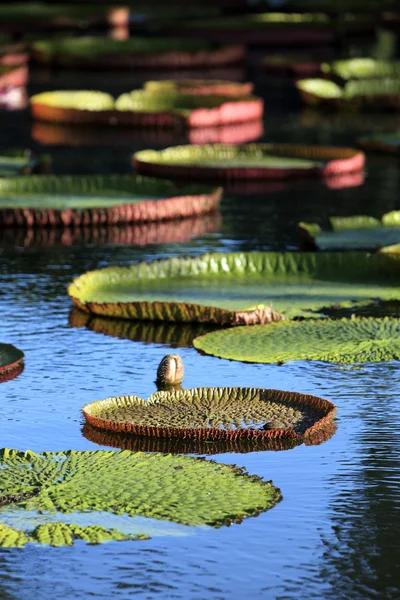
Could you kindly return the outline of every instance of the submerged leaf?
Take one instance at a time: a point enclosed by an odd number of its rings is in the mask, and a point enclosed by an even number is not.
[[[277,323],[266,326],[243,327],[219,331],[194,339],[194,346],[206,353],[223,358],[245,362],[264,363],[284,362],[296,360],[318,360],[337,363],[380,362],[400,359],[400,319],[386,317],[382,319],[364,318],[333,320],[315,320]]]

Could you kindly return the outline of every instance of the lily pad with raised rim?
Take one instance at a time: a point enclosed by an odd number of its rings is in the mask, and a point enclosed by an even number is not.
[[[343,87],[332,81],[324,79],[305,79],[295,82],[301,97],[305,103],[313,105],[324,104],[331,105],[335,107],[350,107],[372,109],[379,109],[386,108],[396,110],[400,109],[400,78],[385,78],[381,79],[350,80]]]
[[[273,439],[292,439],[301,441],[325,427],[334,418],[335,408],[333,404],[318,397],[283,391],[249,388],[196,388],[187,390],[156,392],[146,401],[136,396],[121,396],[91,403],[83,406],[83,414],[90,425],[102,429],[153,438],[174,438],[200,440],[219,440],[223,441]]]
[[[356,58],[344,59],[328,63],[323,63],[320,68],[326,75],[337,78],[344,81],[348,81],[354,79],[360,80],[365,79],[371,79],[394,78],[400,77],[400,61],[392,61],[376,60],[370,57],[362,58]]]
[[[199,67],[203,68],[226,65],[242,62],[245,56],[244,47],[239,45],[224,46],[213,44],[200,38],[186,37],[140,37],[136,36],[127,40],[115,40],[108,38],[89,37],[69,38],[62,38],[33,42],[32,47],[33,60],[46,64],[55,64],[66,67],[81,68],[118,68],[122,69],[141,68],[184,68]]]
[[[370,216],[332,217],[330,219],[331,231],[323,231],[318,224],[301,222],[299,226],[301,237],[301,242],[304,249],[315,247],[322,250],[343,250],[347,249],[354,250],[372,250],[395,244],[400,242],[400,211],[394,211],[384,214],[381,220]]]
[[[4,179],[0,179],[0,224],[4,227],[28,226],[39,227],[76,226],[129,223],[148,221],[157,221],[195,216],[216,210],[220,202],[222,192],[221,188],[194,186],[178,187],[169,181],[125,175],[43,175],[37,176]]]
[[[346,364],[400,360],[400,319],[386,317],[381,319],[367,318],[358,318],[334,320],[312,320],[275,323],[267,326],[243,327],[219,331],[194,339],[194,346],[199,350],[217,357],[244,362],[259,363],[281,363],[300,360],[315,360]]]
[[[10,344],[0,343],[0,383],[12,379],[22,372],[24,366],[23,362],[24,354],[21,350]]]
[[[254,144],[240,145],[210,144],[201,146],[180,146],[159,150],[145,150],[137,152],[133,155],[133,163],[138,172],[157,176],[209,178],[221,180],[230,179],[277,179],[304,176],[325,177],[362,170],[365,158],[363,153],[351,148],[344,148],[282,144]]]
[[[106,526],[106,513],[132,517],[139,516],[191,526],[209,525],[215,527],[234,522],[272,508],[280,499],[280,491],[269,482],[265,482],[256,476],[249,476],[240,468],[182,456],[108,451],[73,451],[36,454],[30,451],[22,452],[15,450],[3,449],[0,453],[0,464],[2,475],[0,482],[0,495],[2,507],[0,511],[0,523],[7,526],[11,514],[27,520],[20,531],[29,534],[29,511],[33,511],[47,523],[49,515],[53,518],[65,514],[98,513],[102,527]],[[7,536],[1,540],[2,545],[7,547]]]
[[[149,92],[161,94],[168,93],[178,93],[186,95],[190,94],[197,95],[205,95],[248,96],[252,94],[254,87],[252,83],[241,83],[225,80],[203,79],[178,79],[176,80],[155,80],[145,82],[143,89]]]
[[[400,297],[399,279],[400,261],[397,256],[361,253],[284,253],[262,252],[258,253],[216,253],[193,258],[175,258],[147,263],[140,263],[125,267],[110,267],[81,275],[69,285],[68,292],[74,304],[83,310],[102,316],[147,320],[214,323],[221,325],[245,325],[275,321],[287,317],[309,316],[316,317],[324,313],[320,307],[351,301],[355,309],[359,302],[374,298],[396,299]]]
[[[32,114],[35,119],[46,121],[62,123],[95,124],[113,126],[117,125],[147,127],[200,127],[229,124],[230,123],[252,121],[261,118],[263,113],[263,100],[254,96],[245,96],[241,97],[210,95],[196,95],[173,93],[156,93],[143,90],[137,90],[123,94],[115,99],[109,94],[97,91],[81,90],[59,90],[57,91],[45,92],[32,96],[30,100]]]

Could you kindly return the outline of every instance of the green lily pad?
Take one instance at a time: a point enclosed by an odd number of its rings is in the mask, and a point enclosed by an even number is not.
[[[169,181],[126,175],[74,175],[70,176],[40,175],[36,176],[0,179],[0,223],[4,226],[52,226],[69,225],[112,224],[142,221],[153,221],[197,215],[216,210],[221,198],[221,190],[217,188],[194,186],[178,187]]]
[[[335,217],[330,218],[331,231],[322,231],[318,224],[299,222],[299,227],[306,246],[308,242],[315,243],[319,249],[324,250],[347,249],[356,250],[367,249],[372,250],[395,244],[400,242],[400,211],[393,211],[384,215],[381,221],[373,217],[367,216]]]
[[[97,428],[141,436],[157,438],[174,438],[204,440],[236,440],[240,438],[249,440],[285,438],[303,440],[310,435],[323,428],[333,419],[335,408],[333,404],[320,398],[290,392],[249,388],[197,388],[186,390],[159,391],[155,393],[146,401],[136,396],[121,396],[91,403],[83,406],[83,413],[88,423]]]
[[[176,146],[159,151],[153,150],[142,150],[133,155],[134,166],[140,173],[151,173],[158,176],[165,174],[172,176],[215,178],[221,179],[230,178],[258,178],[275,179],[300,176],[325,176],[361,170],[364,164],[364,155],[356,150],[347,148],[321,147],[284,144],[258,144],[236,145],[211,144],[207,145]]]
[[[155,80],[145,82],[143,89],[148,92],[162,94],[194,94],[241,96],[249,96],[252,92],[254,87],[252,83],[239,83],[234,81],[207,79],[178,79],[176,80]]]
[[[376,60],[372,58],[352,58],[335,61],[331,63],[323,63],[321,66],[323,72],[328,75],[340,77],[344,81],[355,79],[379,79],[391,77],[400,77],[400,61],[390,61]]]
[[[285,317],[314,316],[326,305],[351,301],[354,305],[369,298],[395,299],[400,297],[399,281],[400,261],[392,255],[371,255],[363,253],[216,253],[193,258],[176,258],[150,263],[140,263],[125,267],[111,267],[86,273],[69,284],[68,292],[75,305],[85,311],[99,315],[135,319],[186,322],[198,322],[231,325],[250,324],[274,321]]]
[[[108,14],[112,7],[105,5],[90,6],[90,5],[83,6],[67,4],[59,4],[53,5],[45,3],[35,2],[13,2],[0,5],[0,23],[4,26],[15,23],[20,27],[37,26],[41,28],[51,25],[53,27],[78,24],[83,21],[91,21],[95,23],[97,20],[106,21]]]
[[[378,79],[353,80],[349,81],[342,87],[331,81],[323,79],[305,79],[297,81],[296,85],[303,99],[306,103],[313,104],[321,102],[326,103],[331,103],[335,105],[351,105],[374,108],[380,108],[384,106],[389,108],[398,109],[399,105],[400,87],[400,78],[388,78]]]
[[[39,163],[28,150],[16,150],[5,153],[0,156],[0,177],[10,177],[29,173]]]
[[[24,353],[20,350],[14,346],[9,344],[0,343],[0,382],[6,381],[12,379],[18,375],[23,369],[23,363]]]
[[[400,320],[386,317],[381,319],[367,318],[359,318],[335,320],[314,320],[276,323],[266,326],[243,327],[219,331],[194,339],[194,346],[206,353],[223,358],[245,362],[262,363],[285,362],[299,360],[317,360],[345,364],[400,360]]]
[[[0,496],[1,500],[0,521],[4,522],[11,507],[13,515],[26,516],[26,526],[20,527],[21,531],[29,534],[29,511],[34,511],[45,520],[46,514],[99,513],[104,527],[104,513],[146,517],[191,526],[209,525],[215,527],[230,523],[272,508],[280,498],[280,491],[270,483],[249,475],[234,467],[182,456],[109,451],[61,452],[35,454],[30,451],[24,453],[16,450],[3,449],[0,453],[0,465],[2,476],[0,482]],[[49,543],[49,530],[38,536],[36,541]],[[21,539],[13,533],[9,545],[16,545]],[[2,537],[0,529],[0,545],[7,546],[7,535]]]
[[[208,29],[219,29],[231,31],[254,29],[261,29],[267,32],[271,29],[293,29],[313,27],[329,28],[331,24],[330,18],[326,15],[322,14],[313,14],[269,12],[263,13],[241,15],[225,16],[219,18],[207,19],[197,19],[196,21],[184,23],[183,27],[191,29],[196,28],[207,30]]]

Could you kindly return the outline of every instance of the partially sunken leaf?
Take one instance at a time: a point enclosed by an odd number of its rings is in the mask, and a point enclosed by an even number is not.
[[[310,223],[299,222],[302,247],[303,249],[312,248],[317,248],[323,250],[335,250],[339,249],[362,250],[370,250],[380,248],[400,242],[400,211],[393,211],[382,216],[381,221],[371,216],[331,217],[330,220],[332,231],[322,231],[319,225]]]
[[[230,441],[240,439],[252,440],[285,438],[302,440],[323,428],[333,419],[335,411],[333,404],[318,397],[277,390],[246,388],[197,388],[188,390],[156,392],[147,401],[135,396],[122,396],[91,403],[83,407],[83,414],[90,425],[103,429],[156,438],[174,438],[201,440],[226,440]]]
[[[272,508],[281,497],[277,488],[255,476],[249,476],[239,468],[182,456],[109,451],[63,452],[36,454],[30,451],[24,453],[16,450],[3,449],[0,453],[0,495],[3,507],[0,511],[0,521],[5,518],[10,510],[22,520],[25,512],[31,510],[44,515],[62,513],[99,512],[99,521],[104,524],[104,511],[120,515],[139,516],[170,521],[184,525],[196,526],[207,525],[218,527]],[[48,527],[38,538],[49,540]],[[11,542],[15,544],[20,539],[15,533],[11,534]],[[60,531],[61,537],[67,535],[67,541],[70,531]],[[7,545],[7,530],[3,538],[3,545]],[[25,530],[29,534],[29,517]]]
[[[387,317],[382,319],[364,318],[333,320],[315,320],[277,323],[267,326],[244,327],[219,331],[194,339],[194,346],[206,353],[223,358],[245,362],[264,363],[284,362],[298,360],[317,360],[347,364],[363,362],[380,362],[400,359],[400,320]]]
[[[221,188],[190,186],[180,188],[168,181],[129,175],[39,175],[27,177],[0,179],[0,225],[8,227],[17,226],[82,226],[96,224],[113,224],[163,220],[197,215],[216,210],[221,198]]]
[[[133,157],[134,166],[140,173],[161,176],[173,176],[211,178],[216,179],[237,179],[256,178],[275,179],[300,176],[330,176],[360,170],[364,167],[364,155],[356,150],[349,148],[279,144],[250,144],[244,145],[211,144],[198,146],[177,146],[158,151],[154,150],[145,150],[135,153]]]
[[[315,312],[323,312],[320,308],[331,304],[351,301],[356,308],[358,302],[371,298],[396,299],[400,295],[397,288],[400,269],[400,261],[393,256],[358,253],[282,253],[263,252],[259,253],[220,253],[204,255],[196,258],[176,258],[148,263],[140,263],[125,267],[111,267],[86,273],[69,284],[68,292],[76,306],[84,311],[103,316],[160,321],[213,323],[223,325],[235,325],[264,323],[297,316],[316,316]]]
[[[12,345],[8,344],[0,343],[0,382],[6,381],[12,379],[18,375],[23,369],[23,361],[24,353],[20,350]]]

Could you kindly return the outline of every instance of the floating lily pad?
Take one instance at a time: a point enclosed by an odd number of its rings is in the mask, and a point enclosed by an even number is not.
[[[346,249],[359,250],[376,249],[398,243],[400,243],[400,211],[393,211],[384,215],[381,220],[368,216],[336,217],[331,217],[330,222],[332,229],[331,231],[323,231],[318,224],[301,222],[299,225],[303,249],[316,247],[322,250]]]
[[[369,136],[358,139],[358,145],[367,151],[371,151],[392,154],[398,154],[400,150],[400,132],[395,133],[377,134],[378,135]]]
[[[115,100],[110,94],[96,91],[70,91],[43,92],[34,96],[30,99],[33,117],[40,120],[67,123],[136,126],[150,127],[154,126],[165,127],[199,127],[219,125],[261,119],[263,112],[263,103],[261,99],[254,96],[238,97],[210,95],[197,96],[174,93],[155,93],[144,90],[138,90],[123,94]]]
[[[76,68],[122,68],[126,69],[137,68],[184,68],[199,67],[203,68],[233,64],[243,61],[245,56],[244,46],[235,45],[227,46],[216,45],[199,38],[159,37],[136,37],[126,40],[114,40],[110,38],[87,37],[73,38],[63,38],[34,42],[32,46],[33,59],[38,62]]]
[[[21,87],[27,84],[28,78],[28,70],[27,66],[23,65],[10,66],[8,65],[0,65],[0,88],[15,87]]]
[[[12,379],[22,372],[24,367],[23,363],[24,353],[20,350],[12,345],[8,344],[0,343],[0,382],[3,382]]]
[[[376,60],[373,58],[352,58],[335,61],[331,63],[323,63],[321,66],[322,71],[327,75],[338,78],[344,81],[355,79],[372,79],[393,78],[400,77],[400,61],[390,61]]]
[[[194,339],[194,346],[205,353],[224,358],[243,362],[264,363],[286,362],[300,360],[315,360],[348,364],[366,362],[378,362],[400,360],[400,320],[387,317],[382,319],[364,318],[333,320],[314,320],[276,323],[266,326],[243,327],[219,331]]]
[[[231,178],[246,179],[274,179],[304,176],[331,176],[340,173],[359,171],[364,167],[364,154],[354,149],[317,146],[306,146],[286,144],[250,144],[242,146],[211,144],[202,146],[179,146],[159,151],[153,150],[144,150],[133,154],[133,164],[139,173],[149,173],[159,176],[167,173],[169,177],[174,176],[223,179]]]
[[[399,110],[400,104],[400,78],[386,78],[380,79],[350,80],[342,87],[331,81],[323,79],[306,79],[297,81],[296,85],[304,102],[311,105],[324,104],[340,107],[353,106],[359,108],[372,108],[381,109],[382,107]]]
[[[77,307],[101,316],[160,321],[213,323],[223,325],[244,325],[275,321],[285,317],[306,316],[318,316],[322,306],[349,301],[356,307],[358,302],[371,298],[398,299],[400,295],[399,285],[400,261],[392,255],[370,255],[363,253],[285,253],[262,252],[258,253],[216,253],[193,258],[175,258],[147,263],[140,263],[125,267],[109,267],[81,275],[69,285],[68,293]]]
[[[171,182],[128,175],[75,175],[69,176],[43,175],[20,178],[0,179],[0,224],[4,227],[26,226],[39,227],[76,226],[127,223],[172,219],[202,214],[216,210],[221,198],[221,189],[196,186],[179,188]]]
[[[208,525],[216,527],[233,522],[272,508],[280,498],[280,491],[269,482],[265,482],[255,476],[250,476],[236,467],[180,456],[108,451],[77,452],[73,451],[38,454],[5,449],[0,452],[0,464],[2,475],[0,483],[0,495],[1,501],[0,521],[7,526],[7,516],[11,508],[14,516],[26,517],[26,525],[19,529],[29,535],[29,510],[43,515],[44,525],[47,515],[98,513],[103,528],[106,520],[105,513],[152,518],[192,526]],[[7,534],[2,536],[0,531],[0,546],[15,545],[15,532],[11,537],[11,541],[7,543]],[[35,536],[37,542],[49,543],[49,530]],[[122,539],[117,531],[116,539]],[[102,530],[99,537],[105,537]]]
[[[294,76],[299,77],[315,76],[321,74],[321,57],[319,52],[318,55],[304,54],[272,55],[264,58],[261,63],[263,70],[269,73]]]
[[[178,93],[186,95],[190,94],[199,95],[215,95],[238,96],[250,96],[254,87],[252,83],[239,83],[234,81],[205,79],[195,79],[191,80],[186,79],[169,80],[147,81],[143,87],[146,91],[154,93]]]
[[[250,388],[197,388],[192,390],[164,391],[156,392],[146,401],[136,396],[121,396],[87,404],[83,408],[83,414],[90,425],[101,429],[154,438],[175,438],[202,440],[271,439],[282,438],[303,440],[325,426],[334,418],[335,408],[333,404],[318,397],[288,392]]]
[[[0,177],[12,177],[17,175],[28,174],[38,166],[40,161],[34,157],[29,150],[12,150],[1,155],[0,156]]]
[[[190,454],[213,455],[225,453],[246,453],[260,451],[284,451],[289,450],[303,443],[308,446],[321,444],[329,440],[335,434],[337,427],[333,420],[304,438],[300,437],[258,437],[250,439],[241,437],[235,439],[215,440],[209,440],[186,438],[159,438],[120,433],[100,429],[85,423],[82,432],[85,438],[101,446],[107,446],[135,452],[158,452],[166,454]]]

